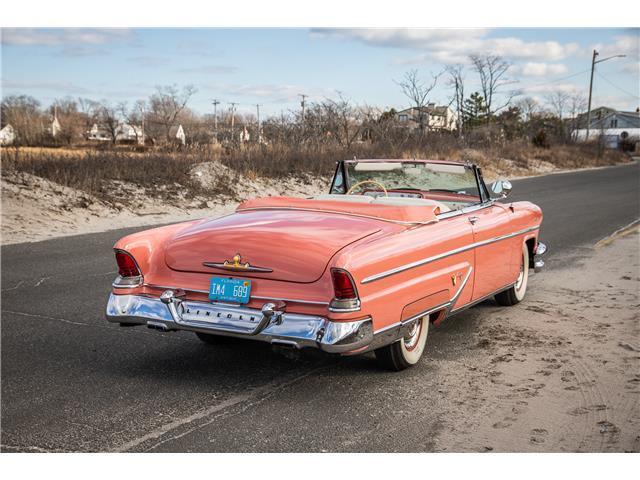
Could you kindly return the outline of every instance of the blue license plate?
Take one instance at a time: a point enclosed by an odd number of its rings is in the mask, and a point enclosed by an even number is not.
[[[213,301],[219,301],[243,304],[249,303],[251,287],[251,281],[247,280],[227,278],[217,278],[211,278],[209,292],[209,299]]]

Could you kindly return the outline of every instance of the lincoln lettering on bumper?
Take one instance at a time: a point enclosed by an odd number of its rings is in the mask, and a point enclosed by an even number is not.
[[[160,298],[136,295],[110,295],[106,310],[106,317],[109,322],[145,325],[163,331],[183,330],[247,338],[264,341],[277,345],[291,346],[296,348],[313,347],[332,353],[346,353],[365,350],[372,342],[374,337],[372,322],[370,318],[344,322],[334,322],[323,317],[285,312],[283,304],[277,302],[264,304],[261,310],[227,304],[200,302],[186,300],[182,291],[169,290],[164,292]]]

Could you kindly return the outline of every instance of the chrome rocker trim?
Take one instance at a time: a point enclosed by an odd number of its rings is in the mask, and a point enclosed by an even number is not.
[[[299,348],[307,347],[318,348],[327,353],[347,353],[364,349],[374,341],[373,320],[369,317],[355,321],[335,322],[319,316],[307,315],[284,312],[284,303],[265,303],[261,310],[228,304],[199,302],[184,299],[184,292],[167,290],[163,294],[161,298],[138,295],[110,295],[106,309],[106,317],[109,322],[138,325],[146,325],[150,328],[162,331],[170,331],[183,330],[258,340],[277,345]]]

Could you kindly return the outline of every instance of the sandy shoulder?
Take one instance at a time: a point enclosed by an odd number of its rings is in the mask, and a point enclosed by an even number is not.
[[[640,452],[640,237],[637,226],[631,234],[623,235],[608,244],[576,256],[576,265],[531,276],[526,300],[514,307],[499,307],[489,301],[448,321],[475,322],[468,352],[459,359],[434,358],[445,380],[442,390],[450,400],[450,410],[437,442],[437,451],[625,452]]]

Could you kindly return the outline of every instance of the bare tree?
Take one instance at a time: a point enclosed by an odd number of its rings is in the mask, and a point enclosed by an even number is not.
[[[470,60],[479,76],[481,89],[484,97],[487,108],[487,121],[488,123],[493,115],[510,104],[516,93],[515,91],[507,92],[506,101],[499,106],[496,106],[496,99],[506,85],[514,83],[507,76],[508,69],[511,67],[511,63],[507,61],[500,56],[491,54],[483,55],[470,55]]]
[[[359,110],[350,104],[352,103],[340,93],[337,100],[327,99],[320,104],[325,122],[325,130],[331,134],[342,147],[349,149],[362,131],[362,119]]]
[[[117,138],[119,122],[118,109],[104,100],[99,106],[98,115],[99,122],[108,132],[112,142],[115,145]]]
[[[157,87],[156,93],[151,96],[149,101],[151,117],[156,124],[160,125],[168,141],[170,140],[170,129],[177,124],[178,117],[185,108],[191,97],[196,93],[196,89],[191,85],[186,85],[180,93],[176,85],[171,86]]]
[[[33,145],[42,141],[44,129],[44,118],[43,113],[40,109],[40,102],[34,98],[29,96],[23,95],[18,96],[14,95],[2,98],[0,113],[1,127],[11,124],[16,133],[16,144],[29,145]]]
[[[445,68],[448,75],[448,84],[454,89],[452,102],[454,105],[457,117],[457,128],[458,136],[463,137],[463,131],[464,105],[465,98],[464,89],[464,67],[458,64],[456,65],[450,65]]]
[[[146,102],[143,100],[139,100],[134,103],[130,109],[125,101],[118,105],[118,110],[125,122],[133,127],[136,143],[140,144],[144,144],[146,134],[145,133],[145,119],[147,108]]]
[[[526,97],[517,102],[517,106],[520,110],[524,116],[524,120],[527,122],[530,122],[535,114],[539,111],[539,105],[537,101],[532,97]]]
[[[571,135],[570,136],[572,141],[576,142],[578,133],[577,130],[581,127],[580,122],[580,115],[584,112],[587,107],[587,101],[583,94],[575,93],[570,96],[568,102],[568,112],[570,116]]]
[[[556,90],[551,92],[545,96],[545,100],[551,109],[554,114],[561,120],[563,120],[565,114],[569,104],[570,100],[570,95],[567,93],[560,90]]]
[[[432,74],[431,82],[425,82],[419,78],[418,71],[414,69],[406,72],[403,79],[397,83],[400,87],[403,93],[410,101],[413,107],[417,109],[418,113],[418,121],[421,134],[423,134],[425,129],[425,107],[428,102],[428,98],[430,94],[436,86],[439,78],[443,73]]]

